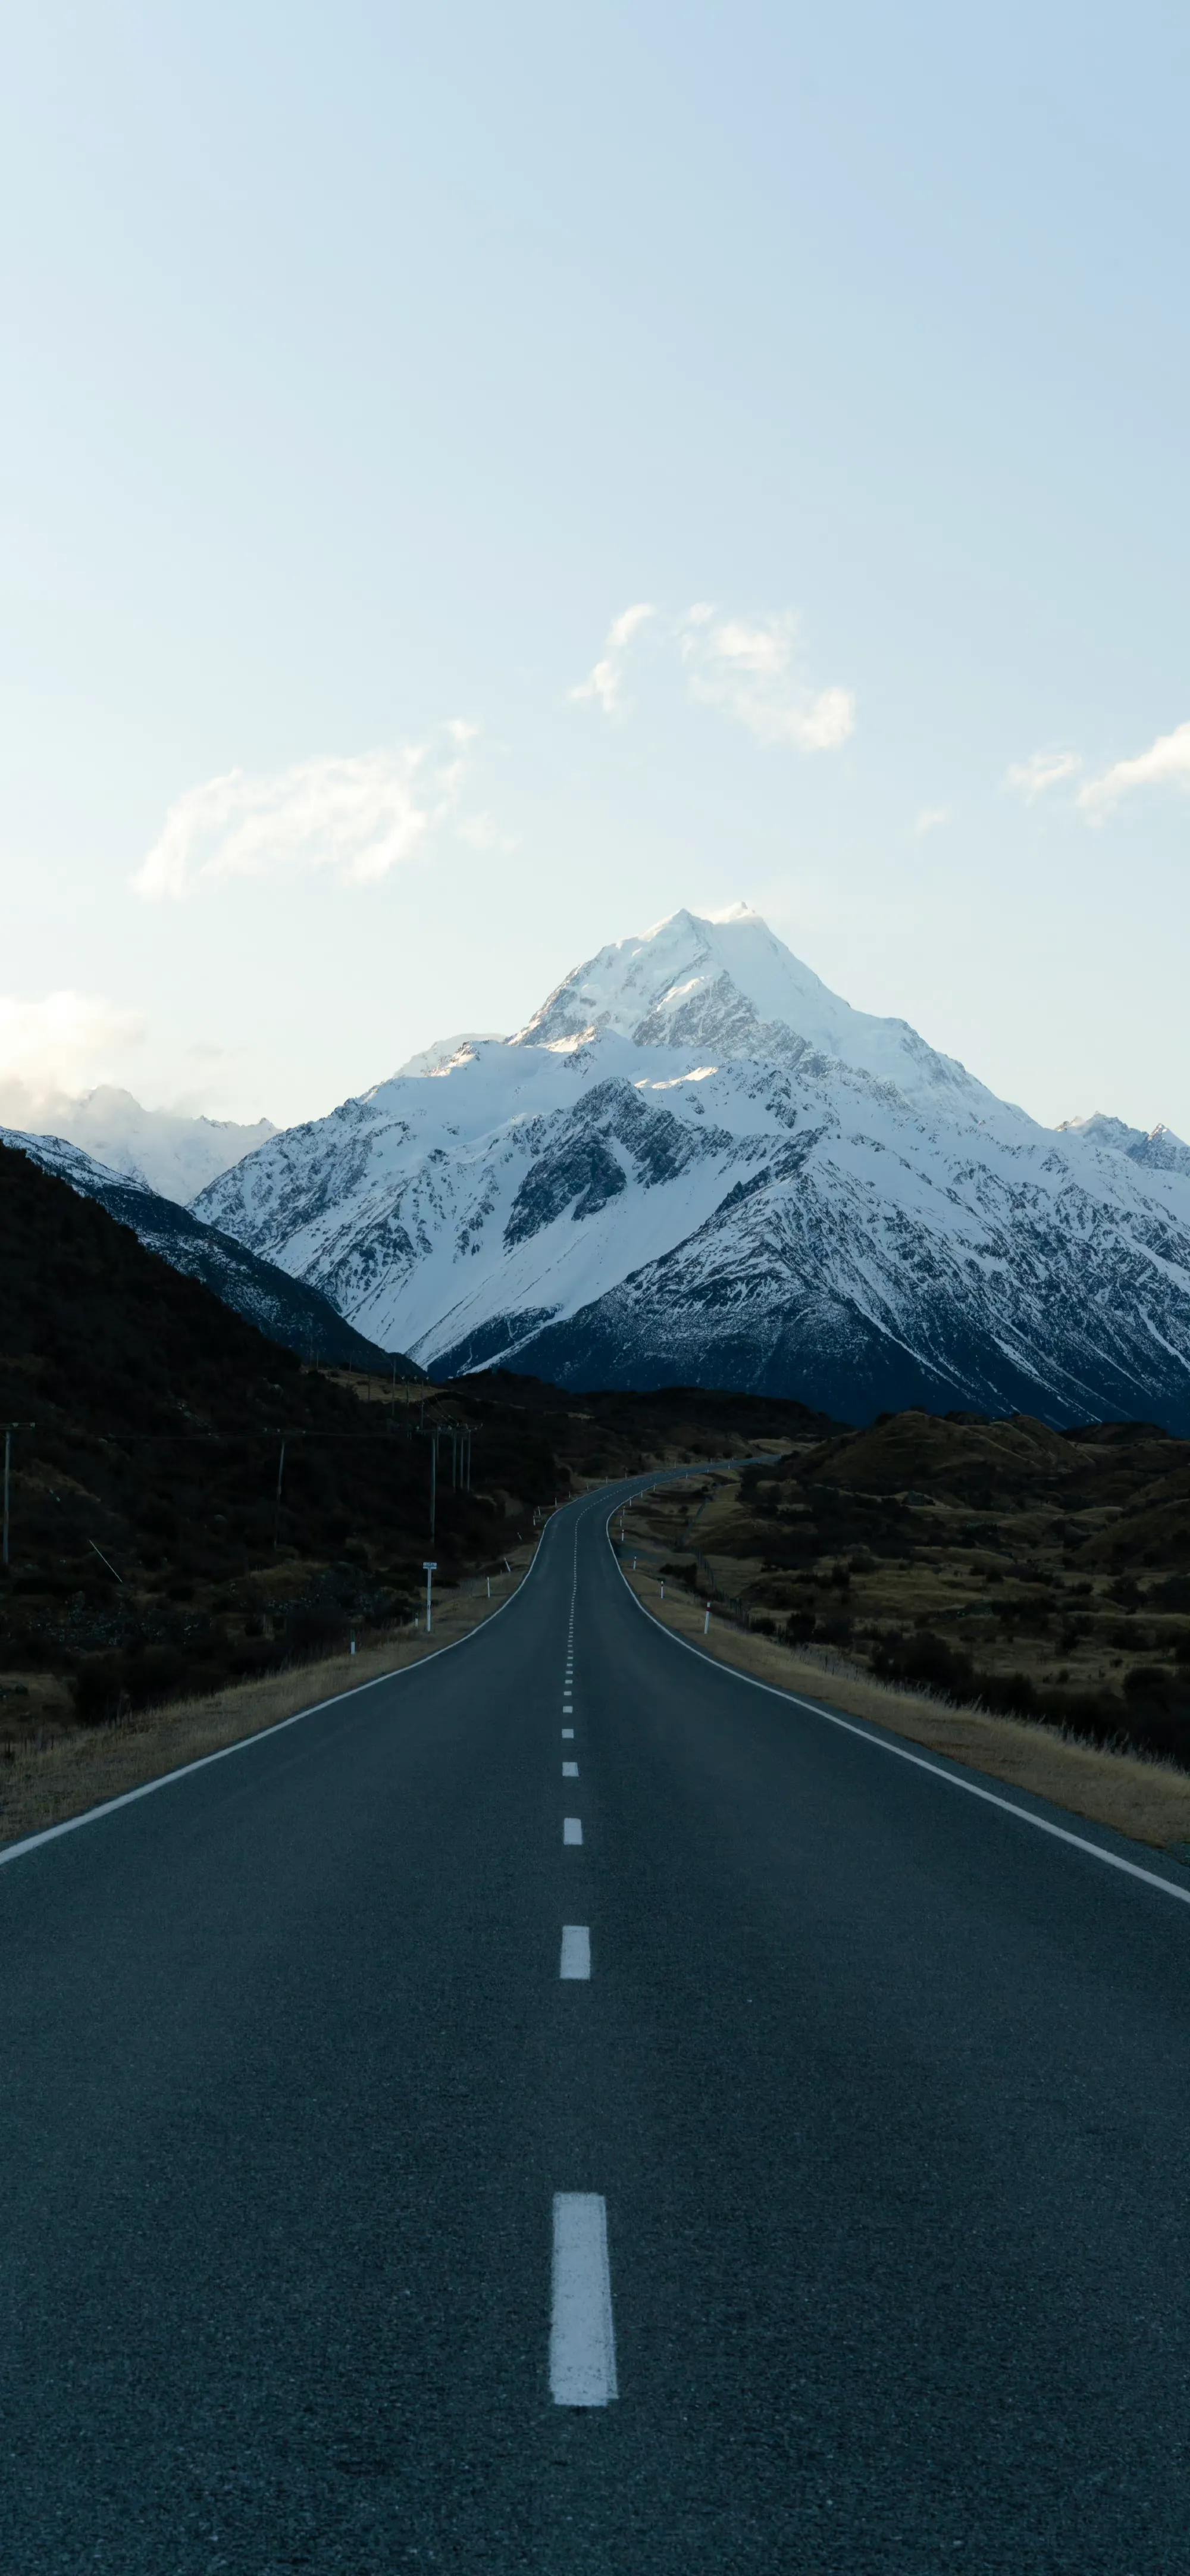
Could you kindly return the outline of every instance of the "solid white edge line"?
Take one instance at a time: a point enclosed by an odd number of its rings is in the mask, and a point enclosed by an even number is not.
[[[605,2202],[602,2196],[588,2193],[557,2193],[553,2201],[553,2239],[549,2382],[554,2403],[576,2407],[602,2406],[618,2398]]]
[[[1190,1905],[1190,1890],[1073,1832],[960,1775],[825,1706],[776,1685],[767,1684],[706,1653],[664,1626],[635,1595],[615,1552],[610,1526],[614,1508],[605,1526],[610,1554],[631,1601],[664,1638],[728,1678],[776,1697],[848,1733],[868,1745],[924,1771],[940,1782],[1004,1811],[1015,1818],[1182,1903]]]
[[[560,1980],[589,1981],[591,1977],[591,1951],[589,1926],[565,1925],[562,1928],[559,1973]]]
[[[104,1818],[207,1767],[265,1741],[308,1718],[386,1682],[397,1682],[422,1670],[449,1652],[471,1644],[520,1598],[537,1567],[543,1543],[557,1512],[543,1524],[533,1556],[516,1591],[465,1637],[450,1641],[417,1661],[359,1683],[202,1756],[37,1833],[0,1848],[0,1868],[42,1846]]]

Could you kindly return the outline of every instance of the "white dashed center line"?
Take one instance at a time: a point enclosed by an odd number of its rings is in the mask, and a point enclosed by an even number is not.
[[[617,2397],[614,2333],[604,2198],[595,2194],[558,2193],[553,2202],[552,2304],[549,2361],[550,2392],[556,2404],[574,2407],[604,2406]]]
[[[562,1928],[559,1974],[561,1979],[589,1981],[591,1976],[590,1927],[567,1925]]]
[[[565,1846],[577,1846],[582,1844],[583,1836],[581,1820],[574,1817],[566,1817],[563,1821],[563,1841]]]
[[[579,1773],[579,1767],[576,1760],[564,1760],[562,1764],[562,1777],[578,1779]]]
[[[571,1726],[561,1728],[561,1735],[563,1740],[574,1740],[575,1729]]]

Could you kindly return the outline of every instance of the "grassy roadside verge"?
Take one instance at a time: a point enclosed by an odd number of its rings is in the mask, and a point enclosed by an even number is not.
[[[662,1600],[656,1571],[627,1564],[621,1570],[644,1607],[670,1631],[707,1651],[715,1660],[783,1690],[818,1699],[1008,1785],[1042,1797],[1078,1816],[1157,1848],[1178,1851],[1190,1843],[1190,1775],[1162,1762],[1078,1743],[1047,1727],[958,1707],[885,1684],[847,1668],[838,1658],[801,1654],[766,1638],[742,1631],[712,1616],[709,1632],[704,1634],[704,1605],[669,1583]]]
[[[0,1848],[74,1817],[195,1760],[263,1732],[276,1723],[354,1686],[401,1671],[475,1631],[513,1596],[525,1578],[537,1549],[534,1541],[509,1551],[510,1572],[492,1576],[490,1601],[481,1583],[462,1585],[435,1602],[432,1634],[406,1627],[350,1653],[293,1665],[279,1672],[145,1710],[119,1725],[76,1729],[39,1749],[21,1749],[0,1770]]]

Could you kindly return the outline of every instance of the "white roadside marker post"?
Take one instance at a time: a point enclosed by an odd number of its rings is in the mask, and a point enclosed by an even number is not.
[[[704,1635],[709,1631],[710,1615],[710,1605],[708,1600],[705,1608],[704,1629]]]
[[[423,1570],[426,1574],[426,1634],[432,1633],[432,1576],[437,1567],[437,1560],[423,1561]]]

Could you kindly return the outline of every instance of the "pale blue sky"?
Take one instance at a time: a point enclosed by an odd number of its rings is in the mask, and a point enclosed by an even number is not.
[[[1175,7],[941,7],[458,6],[41,4],[12,29],[0,115],[6,368],[0,416],[0,859],[4,896],[0,1063],[125,1081],[143,1097],[286,1119],[323,1109],[446,1029],[514,1026],[577,958],[673,909],[749,900],[851,1002],[904,1016],[1044,1119],[1101,1109],[1190,1131],[1185,995],[1190,749],[1186,302],[1190,21]],[[647,602],[615,688],[574,698],[622,611]],[[1040,752],[1069,758],[1040,794],[1005,782]],[[88,1006],[42,1012],[62,988]]]

